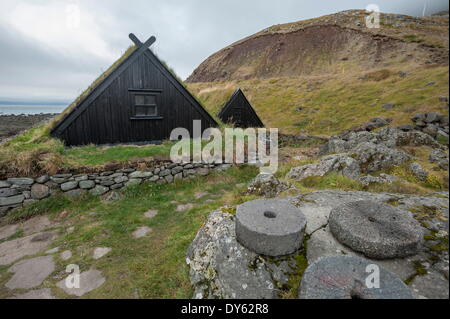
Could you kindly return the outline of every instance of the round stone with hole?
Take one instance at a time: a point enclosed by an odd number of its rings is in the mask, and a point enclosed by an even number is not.
[[[299,291],[299,299],[414,299],[410,290],[401,279],[381,266],[363,258],[347,255],[339,255],[319,259],[308,267],[303,275]]]
[[[302,212],[286,200],[272,199],[258,199],[260,200],[251,201],[238,206],[236,216],[236,236],[239,243],[250,250],[256,253],[269,256],[281,256],[291,254],[298,250],[301,246],[303,241],[306,224],[306,219]]]
[[[330,214],[329,221],[329,226],[333,235],[338,241],[356,251],[362,253],[369,258],[380,259],[399,258],[417,254],[420,248],[423,240],[423,233],[422,228],[418,222],[413,218],[409,212],[381,202],[365,201],[358,201],[356,202],[347,203],[333,209]]]

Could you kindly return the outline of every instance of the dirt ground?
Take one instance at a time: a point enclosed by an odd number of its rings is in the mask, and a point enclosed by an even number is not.
[[[38,114],[34,115],[0,115],[0,142],[7,138],[15,135],[40,123],[52,118],[56,114]]]

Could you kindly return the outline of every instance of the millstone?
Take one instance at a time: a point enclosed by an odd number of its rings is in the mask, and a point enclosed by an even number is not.
[[[382,267],[362,258],[348,255],[338,255],[319,259],[308,267],[303,275],[299,291],[299,299],[414,299],[410,289],[406,286],[402,280]]]
[[[370,258],[381,259],[400,258],[416,254],[420,249],[423,239],[423,232],[419,223],[406,211],[396,208],[384,203],[369,201],[358,201],[356,202],[347,203],[332,210],[329,219],[329,224],[331,232],[338,241],[356,251],[361,253]]]
[[[254,201],[248,202],[238,206],[236,217],[236,236],[239,243],[250,250],[256,253],[269,256],[281,256],[293,253],[301,247],[306,226],[306,219],[299,209],[286,201],[274,199],[260,199]]]

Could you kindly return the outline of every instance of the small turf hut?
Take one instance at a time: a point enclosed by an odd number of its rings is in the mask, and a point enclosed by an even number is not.
[[[238,127],[244,128],[253,127],[264,127],[263,123],[253,108],[248,100],[245,96],[241,89],[237,89],[234,93],[230,99],[225,105],[220,112],[218,116],[224,123],[231,123]]]
[[[71,146],[91,144],[142,143],[153,143],[168,139],[173,129],[179,127],[188,129],[193,136],[193,120],[201,120],[203,129],[217,126],[216,122],[210,115],[156,56],[149,48],[156,41],[155,36],[143,43],[131,33],[130,38],[135,44],[134,48],[111,68],[106,76],[80,99],[72,105],[65,116],[55,124],[51,131],[51,135],[64,141],[67,146]]]

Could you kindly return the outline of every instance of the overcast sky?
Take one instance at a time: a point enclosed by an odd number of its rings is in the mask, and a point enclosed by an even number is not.
[[[206,58],[227,45],[272,25],[307,19],[350,9],[364,9],[368,4],[376,3],[383,12],[422,15],[424,7],[427,15],[448,8],[448,0],[323,0],[319,1],[293,0],[127,0],[0,0],[0,100],[45,101],[71,101],[116,60],[131,43],[127,36],[132,31],[143,41],[153,34],[158,38],[153,47],[157,54],[163,59],[184,79]]]

